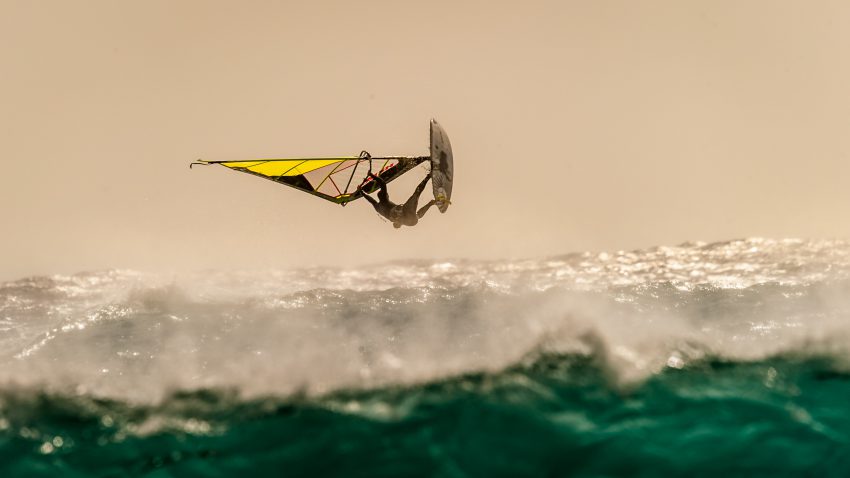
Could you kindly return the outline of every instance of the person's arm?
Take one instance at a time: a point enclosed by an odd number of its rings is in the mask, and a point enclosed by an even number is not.
[[[387,185],[385,181],[379,176],[372,173],[369,173],[369,177],[370,177],[378,184],[381,189],[386,189]]]
[[[374,206],[372,207],[377,207],[378,203],[376,200],[364,192],[362,192],[362,196],[371,204]]]
[[[380,188],[378,195],[379,202],[389,202],[389,196],[388,192],[387,183],[380,177],[370,172],[369,175],[379,186]]]

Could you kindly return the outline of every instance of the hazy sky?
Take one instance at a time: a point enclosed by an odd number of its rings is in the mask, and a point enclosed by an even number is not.
[[[0,125],[2,228],[0,235],[0,279],[108,268],[159,270],[288,267],[316,264],[353,264],[405,257],[536,257],[577,251],[628,249],[693,240],[718,240],[742,237],[850,237],[850,187],[850,1],[754,1],[318,1],[102,0],[62,1],[0,0]],[[442,216],[435,209],[414,228],[395,230],[361,200],[344,208],[272,183],[215,167],[188,169],[189,161],[302,155],[395,154],[426,154],[430,117],[438,119],[452,138],[456,171],[453,206]],[[415,179],[391,184],[391,196],[401,202],[425,171],[417,170]]]

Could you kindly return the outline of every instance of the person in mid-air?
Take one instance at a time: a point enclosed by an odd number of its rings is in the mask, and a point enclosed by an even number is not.
[[[380,187],[377,201],[361,189],[363,196],[375,209],[379,214],[392,222],[395,228],[399,228],[403,225],[410,226],[415,226],[432,205],[436,204],[436,200],[432,200],[417,211],[419,198],[431,176],[430,172],[416,188],[414,192],[408,200],[402,205],[395,204],[389,198],[386,182],[380,177],[375,175],[370,172],[369,177],[373,179]]]

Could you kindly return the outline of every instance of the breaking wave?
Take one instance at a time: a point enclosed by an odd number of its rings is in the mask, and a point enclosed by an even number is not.
[[[649,449],[668,439],[671,449],[724,435],[745,423],[756,427],[732,442],[751,447],[768,432],[806,435],[825,454],[848,439],[833,408],[846,388],[850,339],[850,245],[839,241],[749,239],[708,244],[694,243],[629,252],[573,254],[537,260],[398,262],[351,269],[313,268],[286,271],[220,272],[170,276],[119,270],[23,279],[0,285],[0,438],[0,453],[25,450],[6,470],[33,473],[47,456],[82,474],[145,474],[163,467],[200,475],[258,467],[273,472],[285,463],[297,474],[308,474],[321,449],[368,475],[381,474],[375,463],[391,463],[388,474],[438,475],[485,474],[501,469],[522,473],[618,473],[617,465],[593,460],[592,451],[611,453],[673,473],[699,462],[708,471],[719,453],[731,460],[735,447],[662,460]],[[703,435],[682,438],[699,413],[717,413],[717,406],[729,413]],[[509,457],[524,459],[499,464],[495,456],[475,456],[477,442],[488,438]],[[109,449],[113,468],[88,469],[84,457]],[[747,469],[761,470],[782,446],[773,444]],[[510,438],[523,435],[538,442],[538,448],[523,447]],[[823,400],[808,403],[808,389],[822,392]],[[764,414],[764,422],[747,423],[747,413]]]

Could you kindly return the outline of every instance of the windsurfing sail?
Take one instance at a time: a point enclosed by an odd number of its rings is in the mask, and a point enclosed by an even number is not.
[[[388,183],[419,164],[429,159],[428,157],[372,157],[366,153],[360,156],[324,158],[294,158],[229,161],[208,161],[200,160],[191,164],[217,164],[233,170],[250,174],[292,187],[335,203],[345,204],[362,196],[362,190],[369,194],[379,188],[369,176],[370,171]]]
[[[363,194],[375,192],[380,187],[368,174],[373,173],[388,183],[425,161],[433,161],[431,156],[408,157],[404,156],[392,156],[374,157],[364,151],[358,156],[314,158],[283,158],[225,161],[214,161],[198,160],[189,165],[220,165],[232,170],[250,174],[288,186],[338,204],[344,205],[363,196]],[[431,154],[434,154],[432,130],[432,143]],[[436,123],[432,121],[432,129]]]

